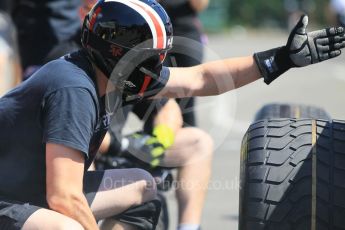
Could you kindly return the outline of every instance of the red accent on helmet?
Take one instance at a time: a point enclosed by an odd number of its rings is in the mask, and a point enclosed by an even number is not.
[[[120,57],[123,56],[123,48],[118,46],[114,44],[113,45],[112,43],[111,48],[109,52],[113,55],[112,56],[116,57]]]
[[[160,54],[160,60],[163,64],[163,60],[164,61],[166,57],[166,53],[162,54]]]
[[[166,45],[164,41],[164,34],[163,29],[155,16],[155,15],[144,7],[134,2],[133,3],[143,9],[148,14],[152,21],[156,30],[157,40],[157,47],[154,47],[160,49],[166,48],[164,46]]]
[[[144,81],[140,90],[139,95],[142,96],[143,96],[143,95],[147,89],[152,79],[152,77],[151,77],[147,75],[146,75],[144,79]]]
[[[90,23],[89,29],[92,31],[98,15],[102,10],[102,9],[103,8],[99,7],[96,9],[95,10],[91,18]]]

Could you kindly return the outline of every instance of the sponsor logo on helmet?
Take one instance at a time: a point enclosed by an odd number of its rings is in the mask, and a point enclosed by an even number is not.
[[[113,44],[112,46],[111,44],[110,50],[110,54],[111,52],[112,56],[117,57],[121,57],[123,54],[123,48],[120,47]]]
[[[169,37],[171,38],[168,38],[167,42],[167,46],[168,48],[172,47],[173,43],[173,37]]]

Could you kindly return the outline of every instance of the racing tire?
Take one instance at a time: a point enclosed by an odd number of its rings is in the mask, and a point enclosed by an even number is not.
[[[271,103],[273,104],[268,104],[262,107],[257,113],[254,120],[256,121],[265,119],[286,118],[306,118],[319,119],[330,120],[331,116],[323,109],[318,107],[312,106],[303,105],[295,104],[285,104]]]
[[[307,119],[265,119],[251,125],[243,139],[241,153],[240,192],[239,230],[345,230],[345,121],[334,120],[330,121]]]

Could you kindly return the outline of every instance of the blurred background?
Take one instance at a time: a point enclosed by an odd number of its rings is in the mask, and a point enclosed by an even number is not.
[[[313,105],[323,108],[335,119],[345,119],[345,106],[341,103],[345,97],[345,56],[317,65],[301,69],[294,69],[288,72],[268,87],[261,80],[250,85],[218,97],[198,98],[195,107],[197,122],[197,126],[209,132],[216,142],[212,178],[210,182],[202,223],[203,229],[237,229],[238,213],[239,171],[240,161],[239,157],[242,137],[255,116],[256,111],[266,104],[271,102]],[[231,57],[250,55],[257,51],[261,51],[286,44],[290,30],[302,12],[309,13],[310,29],[319,29],[326,26],[333,26],[342,23],[342,19],[345,12],[340,3],[331,6],[331,1],[323,0],[215,0],[211,0],[207,9],[199,15],[204,29],[203,41],[205,48],[205,61]],[[18,82],[19,61],[15,39],[13,35],[15,27],[9,21],[9,16],[2,16],[0,22],[0,96]],[[171,217],[171,229],[176,229],[177,210],[173,191],[169,191],[167,195]],[[125,128],[127,132],[136,130],[140,122],[131,116],[129,125]],[[6,15],[3,11],[2,15]]]
[[[308,13],[311,18],[313,18],[312,24],[325,25],[329,22],[331,13],[330,8],[330,1],[324,0],[281,0],[277,1],[273,0],[262,1],[252,0],[211,0],[208,9],[201,13],[201,19],[207,31],[218,32],[226,28],[231,28],[235,26],[244,26],[248,28],[264,28],[269,27],[275,29],[282,29],[287,28],[290,14],[304,12]]]

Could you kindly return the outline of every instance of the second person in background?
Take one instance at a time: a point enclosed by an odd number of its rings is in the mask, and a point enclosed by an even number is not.
[[[174,35],[174,42],[173,47],[166,59],[165,63],[167,66],[178,67],[189,67],[197,65],[202,62],[204,54],[202,44],[202,26],[198,16],[200,12],[207,8],[210,0],[157,0],[165,9],[170,17],[173,25]],[[196,126],[196,120],[194,108],[194,98],[177,99],[183,114],[184,126]],[[183,37],[185,39],[180,39],[179,37]]]
[[[75,35],[80,28],[80,21],[78,15],[78,9],[80,5],[80,0],[71,0],[67,1],[63,0],[18,0],[11,2],[11,6],[8,10],[11,15],[18,32],[18,39],[19,51],[23,72],[23,78],[24,80],[39,68],[50,60],[54,52],[59,52],[55,49],[61,44],[72,40]]]

